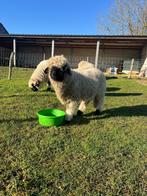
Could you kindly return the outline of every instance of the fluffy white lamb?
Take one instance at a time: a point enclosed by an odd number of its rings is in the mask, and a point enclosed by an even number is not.
[[[30,87],[33,91],[37,91],[38,90],[41,83],[46,82],[48,85],[48,89],[46,90],[50,90],[50,82],[48,78],[48,73],[46,73],[46,69],[48,68],[48,60],[44,60],[40,62],[37,66],[30,78],[30,79],[28,83],[29,89]]]
[[[93,64],[90,65],[89,63],[85,61],[85,67],[87,66],[87,68],[81,68],[84,67],[84,62],[80,64],[82,65],[82,66],[76,69],[71,69],[69,63],[68,63],[66,58],[62,55],[60,56],[56,56],[52,57],[48,60],[49,72],[49,78],[51,83],[60,102],[66,106],[66,119],[67,121],[71,121],[73,117],[73,115],[77,113],[77,109],[78,110],[78,114],[80,114],[84,112],[86,108],[86,104],[88,104],[92,99],[95,109],[96,107],[96,111],[95,114],[99,114],[102,111],[103,107],[106,88],[106,80],[104,75],[101,71],[96,68],[95,68]]]

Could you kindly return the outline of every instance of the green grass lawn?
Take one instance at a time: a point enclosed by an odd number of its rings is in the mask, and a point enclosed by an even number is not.
[[[44,86],[40,92],[31,92],[28,88],[27,83],[31,72],[17,72],[19,79],[15,77],[10,81],[3,79],[0,80],[0,181],[0,195],[14,195],[18,196],[25,195],[64,195],[74,196],[86,195],[117,196],[115,195],[138,196],[145,196],[145,153],[147,149],[145,134],[147,130],[147,86],[142,85],[133,80],[123,79],[123,78],[107,80],[107,90],[104,111],[100,116],[93,116],[93,110],[91,103],[83,116],[74,118],[71,124],[58,127],[45,128],[40,126],[35,112],[43,108],[53,108],[64,109],[56,98],[54,92],[46,92]]]

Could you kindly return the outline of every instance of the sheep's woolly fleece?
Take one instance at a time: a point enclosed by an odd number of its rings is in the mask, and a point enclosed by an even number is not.
[[[96,111],[102,111],[103,107],[106,88],[106,80],[104,75],[101,71],[94,67],[94,65],[85,61],[81,63],[82,66],[74,70],[70,68],[69,64],[64,56],[56,56],[49,59],[49,66],[51,70],[53,65],[55,67],[62,69],[61,68],[66,65],[71,70],[71,74],[65,74],[65,79],[61,82],[59,82],[55,80],[51,77],[50,71],[49,74],[50,81],[56,93],[57,97],[60,101],[60,102],[66,106],[66,120],[70,121],[73,117],[74,114],[76,114],[77,110],[84,112],[86,108],[86,104],[90,101],[92,100],[95,108],[96,108]],[[85,69],[84,67],[83,69],[84,65],[85,63]]]
[[[46,68],[48,68],[48,60],[44,60],[39,63],[31,76],[29,81],[28,84],[28,85],[31,89],[33,84],[35,87],[38,82],[40,83],[44,82],[48,82],[49,81],[48,76],[49,75],[45,73]]]
[[[86,61],[80,61],[80,63],[78,65],[78,69],[85,69],[83,70],[90,68],[94,68],[94,64],[91,63]]]

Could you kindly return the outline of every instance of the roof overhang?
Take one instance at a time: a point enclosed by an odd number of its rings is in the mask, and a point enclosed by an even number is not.
[[[61,47],[72,48],[96,48],[97,41],[100,41],[100,48],[104,48],[103,49],[107,48],[120,49],[124,48],[129,49],[127,48],[136,49],[140,49],[144,47],[147,43],[147,36],[109,36],[89,35],[40,35],[28,35],[14,34],[11,34],[7,35],[0,35],[0,43],[3,44],[8,45],[12,44],[12,40],[16,38],[17,44],[18,45],[29,45],[35,46],[33,45],[40,46],[51,46],[51,43],[53,39],[55,42],[55,46]]]

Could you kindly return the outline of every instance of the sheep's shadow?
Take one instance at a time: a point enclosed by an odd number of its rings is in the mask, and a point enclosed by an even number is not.
[[[66,126],[65,127],[67,126],[78,125],[88,124],[90,121],[91,120],[87,118],[86,119],[84,115],[80,116],[73,116],[75,117],[71,120],[73,121],[67,122],[65,120],[62,126]]]
[[[122,88],[116,87],[107,87],[106,90],[107,92],[112,91],[118,91]]]
[[[106,80],[117,79],[119,78],[116,76],[106,76]]]
[[[122,96],[141,96],[143,94],[141,93],[107,93],[104,95],[109,96],[117,96],[115,97],[119,96],[117,97]]]
[[[50,95],[46,92],[45,94],[40,94],[33,92],[31,93],[33,94],[18,94],[10,95],[6,95],[0,96],[0,99],[5,98],[15,98],[19,97],[17,98],[21,97],[19,98],[24,97],[30,97],[28,98],[33,97],[43,97],[48,96]],[[53,93],[52,91],[51,93]],[[42,92],[43,92],[43,91],[42,90]]]
[[[112,108],[104,111],[98,116],[94,116],[93,112],[85,114],[85,117],[90,117],[90,120],[99,119],[101,119],[113,117],[123,117],[127,116],[125,117],[141,116],[147,116],[147,105],[136,105],[134,106],[124,106],[116,108]]]
[[[69,123],[65,123],[65,122],[60,126],[63,127],[77,125],[79,125],[88,124],[91,120],[102,119],[113,117],[126,117],[143,116],[147,116],[147,105],[136,105],[134,106],[124,106],[116,108],[112,108],[104,111],[99,115],[98,116],[93,113],[95,112],[92,112],[85,114],[82,116],[74,116],[73,120]],[[33,122],[35,126],[38,122],[38,121],[37,117],[34,118],[30,117],[32,118],[20,119],[14,119],[16,118],[8,119],[2,119],[1,118],[0,123],[9,123],[10,121],[14,121],[14,123],[32,122]]]
[[[15,123],[32,122],[33,122],[34,126],[38,124],[39,124],[38,119],[37,117],[30,117],[32,118],[20,119],[14,118],[4,119],[0,119],[0,123],[10,123],[10,121],[13,121]],[[73,120],[72,121],[68,123],[65,121],[60,126],[64,127],[65,125],[65,127],[70,125],[71,126],[76,124],[80,125],[84,124],[88,124],[90,120],[89,119],[84,117],[85,116],[74,116]],[[59,127],[58,125],[57,127]]]

